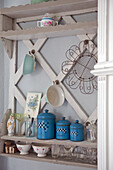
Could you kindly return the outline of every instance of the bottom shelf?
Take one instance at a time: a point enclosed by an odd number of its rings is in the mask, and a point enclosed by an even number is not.
[[[11,154],[1,153],[0,156],[10,157],[14,158],[18,158],[23,159],[36,161],[45,162],[57,164],[61,164],[74,166],[78,166],[90,168],[94,168],[97,169],[97,165],[90,164],[86,163],[79,162],[75,162],[71,160],[65,159],[55,159],[48,155],[47,157],[41,158],[37,157],[37,155],[33,153],[31,153],[28,155],[20,155],[19,153]]]

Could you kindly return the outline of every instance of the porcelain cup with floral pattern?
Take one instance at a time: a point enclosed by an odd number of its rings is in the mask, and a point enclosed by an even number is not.
[[[41,21],[37,21],[37,27],[45,27],[58,25],[58,22],[56,21],[51,17],[50,17],[48,13],[46,14],[45,15],[42,19]]]
[[[43,146],[34,144],[32,145],[34,152],[36,152],[38,157],[46,157],[46,156],[50,149],[50,146]]]
[[[23,142],[18,142],[16,145],[18,149],[19,150],[21,155],[25,155],[29,154],[28,150],[29,151],[31,147],[31,144],[21,143]]]

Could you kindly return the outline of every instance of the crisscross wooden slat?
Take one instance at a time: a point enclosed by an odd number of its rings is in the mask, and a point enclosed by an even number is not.
[[[66,100],[67,100],[76,112],[77,113],[79,114],[80,118],[84,121],[88,118],[87,114],[85,112],[81,107],[75,100],[71,94],[63,84],[62,82],[60,83],[63,89],[66,96]],[[46,72],[51,79],[52,81],[56,80],[57,77],[57,80],[59,80],[58,77],[47,62],[40,53],[38,50],[35,54],[35,56],[39,63]],[[39,45],[39,40],[36,41],[38,42],[34,43],[38,45],[37,46],[35,45],[31,47],[33,48],[28,50],[30,50],[35,49],[33,50],[37,50],[37,48]],[[66,76],[64,75],[62,75],[62,80],[63,78],[64,77]],[[27,47],[29,48],[29,43]],[[26,44],[27,46],[27,42],[26,40]],[[60,72],[60,76],[61,78],[61,74]],[[45,44],[45,41],[44,42]],[[46,104],[46,101],[45,102]]]
[[[76,22],[75,18],[74,20],[72,16],[64,16],[62,17],[64,21],[68,24],[72,24]],[[97,107],[93,112],[88,118],[87,121],[90,122],[92,120],[96,120],[97,118]],[[84,38],[84,40],[88,38],[87,35],[77,35],[77,36],[80,40],[81,42]],[[88,35],[92,41],[93,39],[94,41],[94,39],[96,36],[96,34],[88,34]]]
[[[16,69],[16,52],[17,44],[15,40],[13,43],[13,55],[11,59],[10,60],[10,72],[9,87],[9,103],[8,108],[11,108],[13,113],[14,111],[15,113],[16,107],[15,109],[15,104],[14,89],[15,85],[14,84],[14,77]]]

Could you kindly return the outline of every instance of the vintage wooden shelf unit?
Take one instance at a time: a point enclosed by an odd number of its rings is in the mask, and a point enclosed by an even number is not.
[[[19,6],[8,8],[4,8],[0,10],[0,36],[5,49],[10,59],[10,71],[9,94],[9,104],[8,109],[4,116],[0,126],[0,155],[4,156],[8,156],[18,158],[24,158],[30,160],[44,161],[54,163],[64,164],[96,168],[96,165],[86,164],[73,162],[69,162],[61,160],[57,160],[50,158],[40,158],[40,159],[33,155],[23,156],[18,155],[20,154],[7,154],[3,153],[3,145],[5,140],[22,141],[26,141],[38,143],[55,144],[59,144],[61,145],[65,143],[66,145],[92,147],[97,147],[96,143],[88,143],[87,141],[81,142],[77,142],[52,140],[46,140],[44,141],[33,138],[29,139],[24,137],[20,138],[14,137],[8,137],[7,134],[6,124],[10,114],[15,112],[16,108],[15,101],[17,100],[23,108],[25,105],[25,97],[22,93],[18,87],[18,83],[21,79],[23,75],[23,62],[18,70],[16,70],[16,48],[17,50],[16,44],[18,40],[22,40],[24,44],[25,44],[29,51],[35,50],[35,56],[37,60],[42,67],[46,72],[52,81],[59,80],[60,84],[65,92],[65,97],[68,102],[79,115],[84,122],[89,121],[93,119],[97,119],[96,108],[90,117],[82,108],[76,101],[71,94],[64,85],[62,81],[63,81],[66,75],[61,72],[57,75],[51,68],[50,66],[40,53],[40,50],[46,42],[48,38],[52,37],[56,37],[65,36],[75,35],[81,38],[81,35],[85,35],[87,33],[93,35],[92,38],[96,35],[97,29],[97,22],[89,22],[77,23],[73,16],[76,15],[89,13],[93,12],[97,12],[97,0],[59,0],[55,1],[45,2],[38,4]],[[61,18],[65,21],[66,25],[60,25],[52,27],[41,28],[35,27],[37,28],[21,29],[20,23],[40,20],[45,13],[53,13],[56,17],[56,19],[60,22]],[[41,110],[46,104],[45,97],[43,96],[41,100]],[[38,39],[34,45],[31,41],[31,39]]]

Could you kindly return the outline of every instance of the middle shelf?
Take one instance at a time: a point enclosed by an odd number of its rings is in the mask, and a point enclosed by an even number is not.
[[[20,141],[32,143],[36,143],[49,144],[55,144],[62,145],[79,146],[88,147],[97,148],[97,143],[93,143],[86,141],[77,142],[73,142],[69,140],[59,140],[55,139],[47,140],[40,140],[35,137],[24,137],[26,136],[20,137],[16,136],[12,136],[4,135],[6,136],[2,136],[1,139],[5,140]]]
[[[84,23],[69,24],[65,25],[61,25],[50,27],[43,27],[39,28],[39,27],[27,29],[21,30],[16,30],[2,31],[0,32],[0,36],[1,38],[5,38],[11,40],[26,40],[30,39],[45,38],[45,37],[47,38],[63,36],[68,36],[84,34],[89,33],[89,34],[92,33],[90,34],[96,33],[97,29],[97,23],[95,22],[82,22]]]

